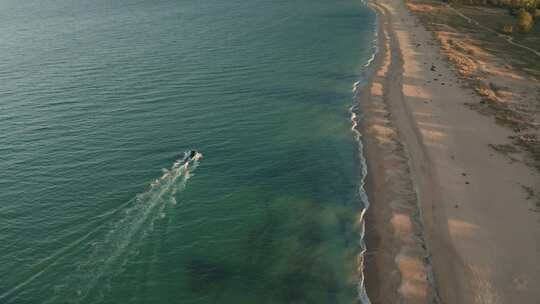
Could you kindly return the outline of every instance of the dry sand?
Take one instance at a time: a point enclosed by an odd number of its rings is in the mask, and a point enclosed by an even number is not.
[[[472,90],[460,85],[456,73],[443,58],[435,40],[408,11],[402,1],[374,0],[371,4],[380,16],[379,40],[380,50],[374,64],[374,77],[364,90],[361,102],[361,111],[364,116],[361,128],[368,165],[368,188],[371,204],[367,217],[367,291],[373,303],[540,303],[540,213],[536,212],[523,187],[530,187],[538,193],[540,189],[540,178],[537,171],[521,163],[510,163],[506,157],[493,151],[488,144],[506,143],[511,131],[495,124],[493,120],[463,106],[467,102],[478,102],[478,97]]]

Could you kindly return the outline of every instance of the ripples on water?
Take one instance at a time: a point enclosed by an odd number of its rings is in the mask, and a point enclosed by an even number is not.
[[[0,303],[9,303],[285,303],[352,303],[357,299],[355,261],[359,249],[358,216],[364,198],[358,194],[359,161],[348,115],[353,98],[349,87],[360,78],[372,52],[374,17],[362,3],[353,0],[247,1],[135,1],[4,0],[0,5],[1,28],[0,63],[0,244]],[[190,161],[185,168],[178,153],[195,147],[206,155],[186,190],[182,190],[198,163]]]

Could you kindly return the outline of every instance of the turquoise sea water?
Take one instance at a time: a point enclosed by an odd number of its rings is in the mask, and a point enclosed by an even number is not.
[[[353,102],[352,84],[363,78],[364,66],[373,53],[375,17],[359,0],[114,0],[0,0],[0,271],[0,303],[337,303],[358,302],[356,258],[360,248],[359,226],[354,223],[364,205],[358,191],[361,164],[351,129],[349,108]],[[175,164],[189,148],[205,154],[201,161]]]

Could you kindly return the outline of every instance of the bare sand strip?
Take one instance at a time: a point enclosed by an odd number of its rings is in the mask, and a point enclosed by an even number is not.
[[[461,86],[455,73],[441,55],[439,47],[430,33],[423,28],[407,10],[402,1],[374,0],[371,4],[380,16],[379,41],[379,54],[374,62],[375,70],[372,80],[366,87],[360,103],[363,120],[361,127],[368,166],[368,189],[371,205],[367,215],[366,287],[372,303],[540,303],[540,214],[533,211],[522,186],[532,187],[536,191],[540,190],[540,178],[537,172],[521,163],[510,163],[504,156],[494,152],[488,145],[506,142],[510,131],[497,125],[489,118],[472,111],[462,104],[479,98],[469,89]]]

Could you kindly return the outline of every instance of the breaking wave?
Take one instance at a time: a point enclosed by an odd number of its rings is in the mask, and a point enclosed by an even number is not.
[[[368,172],[367,169],[367,163],[363,153],[364,149],[362,138],[359,125],[362,118],[360,105],[361,101],[362,89],[364,89],[367,82],[360,80],[353,84],[352,90],[354,103],[349,109],[351,125],[351,129],[354,138],[358,145],[358,154],[361,165],[360,180],[358,191],[360,198],[364,205],[360,215],[361,226],[360,237],[360,252],[358,256],[358,273],[360,278],[357,288],[358,296],[361,304],[370,304],[371,302],[367,294],[365,283],[365,275],[364,271],[365,267],[365,256],[367,249],[365,241],[365,219],[366,213],[370,206],[368,196],[365,187]],[[373,51],[371,56],[363,67],[367,69],[365,72],[367,80],[373,72],[371,69],[379,50],[377,45],[378,39],[378,25],[374,30]]]

